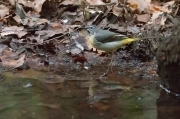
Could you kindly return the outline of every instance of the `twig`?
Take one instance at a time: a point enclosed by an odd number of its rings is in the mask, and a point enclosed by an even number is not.
[[[54,37],[43,42],[48,42],[58,38],[60,38],[68,34],[67,32],[66,34],[64,34],[60,36]]]
[[[2,4],[8,5],[9,3],[1,1],[0,2]]]

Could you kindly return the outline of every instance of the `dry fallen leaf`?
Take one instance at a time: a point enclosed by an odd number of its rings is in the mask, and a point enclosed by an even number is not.
[[[18,54],[14,53],[13,52],[4,50],[2,54],[4,55],[0,56],[1,62],[2,60],[2,65],[6,67],[16,68],[22,66],[24,62],[25,54],[22,54],[19,59],[15,59],[18,57]]]
[[[122,17],[123,13],[123,8],[116,6],[114,6],[112,10],[114,15]]]
[[[0,55],[2,55],[2,51],[7,47],[9,46],[2,44],[0,44]]]
[[[152,13],[157,12],[162,12],[171,13],[174,5],[175,1],[169,1],[171,2],[161,3],[162,2],[151,3],[151,7],[150,8],[151,12],[154,12]]]
[[[29,67],[33,69],[38,69],[39,71],[40,67],[41,67],[41,68],[45,65],[41,58],[33,56],[34,57],[30,57],[26,58],[26,62]]]
[[[131,26],[133,27],[129,26],[127,27],[127,31],[133,33],[133,34],[138,33],[140,32],[140,28],[136,26]]]
[[[60,27],[60,25],[58,23],[54,23],[50,26],[54,29],[59,29]]]
[[[66,0],[62,2],[61,5],[68,5],[77,4],[75,5],[79,4],[80,6],[80,4],[79,0]]]
[[[81,53],[82,50],[78,48],[72,48],[70,51],[72,55],[76,55]]]
[[[148,13],[150,11],[151,1],[152,0],[128,0],[128,4],[129,3],[131,8],[135,11],[136,10],[140,13],[144,12],[142,13]]]
[[[41,12],[42,7],[43,3],[47,0],[33,0],[32,2],[28,0],[18,0],[18,3],[23,4],[25,6],[33,8],[35,11],[39,13],[40,12]]]
[[[173,9],[174,1],[169,1],[171,2],[162,3],[164,4],[160,3],[152,4],[150,10],[151,8],[152,15],[151,19],[149,23],[154,23],[162,25],[164,25],[167,18],[162,14],[167,13],[171,13]]]
[[[7,0],[9,1],[11,5],[15,5],[15,0]]]
[[[9,14],[9,8],[8,8],[5,6],[1,4],[0,7],[0,18],[3,18],[4,16]]]
[[[65,33],[64,29],[65,30],[66,29],[60,28],[59,29],[47,30],[36,31],[35,33],[36,35],[40,35],[42,40],[43,38],[44,40],[49,38],[50,37],[54,36],[55,35]],[[36,39],[37,39],[37,38],[36,37]]]
[[[24,30],[24,27],[11,26],[9,27],[5,27],[2,29],[1,36],[11,35],[15,35],[14,34],[18,36],[18,38],[20,38],[28,33]]]
[[[105,3],[101,0],[85,0],[91,5],[105,5]]]
[[[84,52],[84,55],[87,61],[87,62],[95,64],[101,64],[103,59],[107,58],[105,57],[100,57],[99,54],[97,54],[90,52]],[[102,53],[101,52],[101,54],[102,54]]]
[[[139,15],[136,15],[136,20],[139,22],[147,23],[150,19],[150,15],[148,14],[143,14]]]

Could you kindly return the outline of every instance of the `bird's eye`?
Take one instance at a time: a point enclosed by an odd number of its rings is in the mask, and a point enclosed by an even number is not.
[[[94,32],[95,26],[88,26],[87,30],[90,34],[94,34]]]
[[[89,26],[89,29],[92,29],[90,30],[94,29],[94,26]]]
[[[90,26],[90,29],[93,29],[93,26]]]

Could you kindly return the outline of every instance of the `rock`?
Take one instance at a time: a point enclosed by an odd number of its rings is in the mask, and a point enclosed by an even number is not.
[[[180,93],[180,23],[174,26],[173,31],[171,35],[165,38],[162,38],[162,41],[161,41],[158,49],[156,54],[158,63],[158,73],[161,79],[162,83],[162,85],[168,89],[169,90],[178,93]]]

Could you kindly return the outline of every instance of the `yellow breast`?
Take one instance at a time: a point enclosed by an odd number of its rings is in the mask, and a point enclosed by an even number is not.
[[[95,47],[94,35],[90,35],[92,36],[89,36],[89,41],[93,47],[94,45]]]

